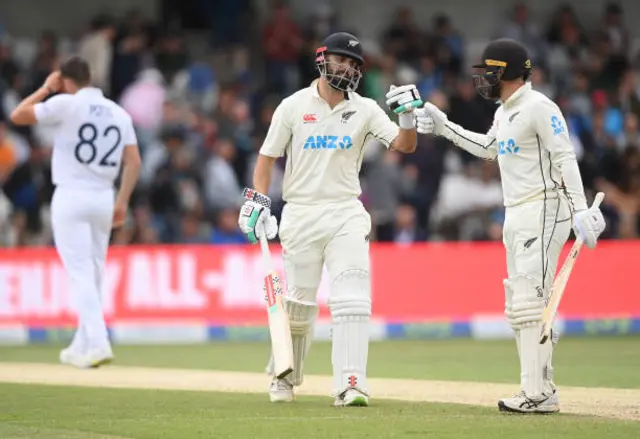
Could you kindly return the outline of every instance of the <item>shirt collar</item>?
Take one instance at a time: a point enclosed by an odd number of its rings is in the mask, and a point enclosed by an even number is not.
[[[103,96],[103,93],[101,89],[96,87],[84,87],[82,88],[75,93],[80,96],[85,95],[96,95]]]
[[[503,105],[507,106],[512,105],[516,102],[526,93],[531,90],[532,90],[532,86],[530,82],[526,82],[522,86],[513,93],[503,104]]]
[[[318,88],[319,78],[316,78],[311,84],[310,86],[312,90],[312,96],[319,99],[324,100],[319,94]],[[344,97],[345,101],[347,101],[351,100],[351,94],[348,92],[344,92]]]

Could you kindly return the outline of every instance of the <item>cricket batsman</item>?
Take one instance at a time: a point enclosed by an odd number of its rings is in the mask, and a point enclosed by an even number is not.
[[[528,80],[532,67],[527,51],[520,43],[509,39],[499,39],[490,43],[484,50],[481,63],[472,67],[484,70],[474,77],[476,91],[485,98],[499,103],[492,125],[487,134],[472,133],[449,121],[444,113],[431,103],[416,111],[418,133],[443,136],[458,146],[481,158],[498,161],[506,210],[503,237],[506,253],[508,278],[504,280],[505,296],[505,315],[514,332],[521,365],[521,392],[513,397],[499,400],[498,406],[501,411],[524,413],[549,413],[559,411],[559,398],[553,381],[552,352],[559,336],[555,332],[544,344],[540,344],[542,314],[547,296],[555,274],[560,252],[569,237],[571,227],[589,248],[594,248],[598,238],[605,228],[605,221],[597,206],[588,207],[576,158],[563,115],[557,105],[541,93],[534,91]]]
[[[267,195],[276,158],[286,155],[286,166],[283,187],[284,206],[279,227],[288,291],[283,303],[289,315],[293,343],[295,371],[287,378],[279,380],[274,377],[271,363],[266,369],[272,376],[270,395],[271,402],[294,401],[294,386],[302,385],[304,361],[308,352],[318,311],[316,298],[324,263],[330,276],[330,296],[328,303],[332,319],[333,392],[336,406],[367,406],[369,402],[366,376],[371,308],[369,245],[371,218],[358,198],[361,193],[359,175],[366,141],[371,137],[378,139],[390,149],[405,153],[415,152],[417,140],[413,110],[423,104],[415,85],[392,87],[386,96],[388,105],[398,114],[398,127],[372,99],[363,97],[355,92],[362,77],[363,53],[360,41],[351,34],[340,32],[328,36],[316,52],[316,65],[320,75],[311,85],[284,99],[275,110],[267,136],[261,148],[254,172],[253,189],[244,191],[246,200],[239,216],[239,226],[254,244],[264,229],[269,240],[278,234],[278,224],[270,211],[271,201]]]

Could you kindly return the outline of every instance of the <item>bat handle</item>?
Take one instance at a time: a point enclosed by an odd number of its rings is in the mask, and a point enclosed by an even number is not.
[[[595,197],[592,207],[599,207],[603,200],[604,200],[605,194],[602,192],[598,192]]]
[[[263,222],[261,225],[262,229],[259,239],[262,253],[264,268],[267,273],[273,272],[273,265],[271,255],[267,238],[266,233],[266,227]]]

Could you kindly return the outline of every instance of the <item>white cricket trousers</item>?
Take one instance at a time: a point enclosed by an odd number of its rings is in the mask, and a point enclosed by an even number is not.
[[[101,294],[104,276],[105,264],[112,224],[115,196],[114,189],[76,189],[57,187],[54,193],[51,206],[53,232],[56,249],[66,271],[70,292],[78,314],[78,331],[83,335],[88,348],[101,348],[108,344],[108,336],[101,303]]]
[[[569,236],[572,227],[570,207],[567,199],[563,194],[559,194],[557,198],[531,201],[517,206],[506,208],[503,236],[507,259],[507,269],[509,278],[513,278],[519,274],[525,274],[534,279],[537,284],[541,286],[546,295],[553,281],[557,267],[560,254]]]

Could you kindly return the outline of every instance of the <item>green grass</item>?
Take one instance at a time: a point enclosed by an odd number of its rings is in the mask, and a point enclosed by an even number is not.
[[[369,365],[369,375],[377,377],[383,377],[516,383],[519,379],[519,369],[515,343],[511,341],[437,340],[433,341],[395,341],[371,343]],[[555,381],[560,385],[596,387],[640,388],[640,337],[622,337],[580,338],[562,338],[554,355]],[[230,370],[263,372],[270,347],[267,343],[228,343],[222,342],[203,345],[161,346],[115,346],[116,364],[141,366]],[[57,362],[60,346],[38,345],[21,347],[0,347],[0,361]],[[326,342],[313,344],[305,369],[310,374],[331,374],[330,344]]]
[[[331,407],[327,398],[301,397],[297,404],[275,405],[266,402],[266,396],[200,392],[77,388],[48,386],[0,384],[0,438],[84,439],[109,437],[150,439],[233,438],[362,438],[367,436],[374,438],[492,439],[506,437],[539,439],[548,438],[579,439],[632,438],[640,436],[640,423],[568,415],[524,417],[499,413],[494,409],[457,405],[377,401],[369,408],[338,409]]]

